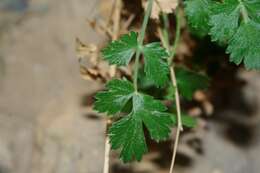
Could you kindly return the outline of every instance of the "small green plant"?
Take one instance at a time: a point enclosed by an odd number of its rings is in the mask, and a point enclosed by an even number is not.
[[[168,139],[172,125],[176,124],[176,117],[171,113],[166,112],[167,108],[159,101],[150,96],[138,91],[138,76],[140,55],[143,55],[145,60],[144,69],[146,76],[154,82],[156,86],[161,87],[165,85],[168,80],[169,68],[166,59],[169,56],[166,50],[160,46],[160,43],[152,43],[144,45],[143,44],[146,28],[153,4],[153,0],[150,0],[143,24],[142,30],[139,37],[137,33],[133,32],[123,36],[118,40],[112,42],[102,51],[104,59],[108,61],[110,64],[123,65],[128,65],[134,54],[135,55],[134,82],[132,83],[124,79],[120,80],[116,79],[109,81],[106,87],[109,90],[101,92],[96,95],[95,110],[106,113],[111,116],[121,116],[117,113],[122,113],[127,114],[120,117],[118,121],[114,122],[109,130],[110,141],[112,149],[116,149],[121,148],[120,158],[125,162],[129,162],[134,158],[139,161],[141,160],[143,154],[147,152],[147,148],[143,128],[143,123],[148,130],[152,139],[158,141]],[[130,111],[124,111],[125,106],[129,106]]]
[[[148,130],[150,138],[158,142],[169,138],[172,127],[177,126],[177,133],[175,142],[171,168],[171,173],[174,164],[180,131],[184,128],[181,126],[192,127],[196,126],[196,120],[191,117],[181,113],[180,102],[180,96],[191,101],[194,92],[199,89],[204,89],[208,87],[210,79],[206,76],[189,70],[181,66],[176,66],[174,59],[181,34],[181,2],[175,11],[176,19],[176,29],[175,38],[172,44],[169,35],[169,21],[168,14],[162,12],[160,18],[162,24],[162,35],[161,39],[162,43],[155,42],[144,44],[144,40],[148,23],[155,2],[160,6],[159,0],[148,0],[148,2],[142,26],[140,33],[131,32],[122,36],[117,40],[110,42],[102,51],[103,59],[109,62],[110,65],[127,66],[134,61],[132,80],[122,79],[112,79],[106,85],[106,90],[97,93],[94,108],[98,112],[107,114],[113,121],[108,133],[112,149],[120,149],[120,157],[125,163],[135,159],[141,161],[142,157],[148,150],[144,133],[144,126]],[[222,1],[206,0],[186,0],[184,3],[184,11],[188,21],[191,31],[200,37],[210,35],[212,39],[221,45],[227,45],[227,51],[230,55],[230,61],[239,64],[243,61],[247,69],[260,69],[260,0],[226,0]],[[152,96],[142,92],[139,85],[148,79],[152,84],[159,89],[163,88],[167,90],[167,95],[163,98],[173,100],[175,104],[175,109],[168,109],[161,100],[156,99]],[[141,77],[140,70],[143,69],[145,75]],[[144,61],[140,64],[142,56]]]
[[[147,150],[143,128],[143,124],[148,130],[151,138],[157,141],[168,139],[172,127],[177,124],[176,116],[174,113],[168,112],[166,106],[160,101],[138,90],[138,77],[140,56],[143,55],[144,59],[144,70],[146,77],[154,83],[158,87],[166,87],[170,80],[169,77],[170,70],[169,66],[171,62],[170,52],[163,48],[159,42],[143,44],[146,29],[154,0],[149,0],[149,2],[140,34],[134,32],[124,35],[119,39],[110,43],[107,47],[102,50],[103,57],[112,65],[127,66],[135,55],[134,75],[133,82],[131,82],[125,79],[114,79],[108,82],[106,86],[107,90],[98,93],[95,98],[96,98],[94,109],[101,113],[106,113],[111,117],[117,117],[117,121],[113,123],[109,130],[110,144],[111,142],[112,149],[121,149],[120,157],[124,162],[128,162],[134,159],[140,161],[143,155]],[[186,98],[191,98],[192,94],[196,89],[205,87],[203,83],[198,83],[197,79],[201,78],[206,81],[208,79],[186,70],[183,68],[179,68],[177,73],[178,77],[179,85],[181,92]],[[183,116],[183,124],[189,127],[193,127],[195,123],[191,117]],[[193,78],[191,83],[187,82],[189,78]],[[173,86],[170,88],[174,90]]]
[[[185,6],[185,12],[187,16],[190,25],[194,32],[201,36],[210,35],[213,41],[215,41],[222,45],[228,45],[226,52],[230,54],[230,61],[238,65],[243,62],[247,69],[260,69],[260,0],[226,0],[222,1],[206,0],[187,0],[184,2]]]

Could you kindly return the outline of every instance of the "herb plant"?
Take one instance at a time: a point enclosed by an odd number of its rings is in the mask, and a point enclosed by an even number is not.
[[[111,42],[102,52],[104,59],[111,63],[119,66],[124,65],[128,65],[135,53],[134,80],[133,78],[133,83],[125,79],[113,79],[106,84],[107,91],[102,91],[97,94],[94,109],[101,113],[106,113],[110,116],[119,116],[119,121],[114,122],[109,130],[110,141],[112,149],[121,149],[120,157],[124,162],[128,162],[134,159],[140,161],[143,155],[148,150],[146,145],[143,127],[144,125],[148,130],[151,138],[157,141],[164,140],[168,138],[171,131],[171,127],[177,122],[176,117],[173,113],[167,112],[166,106],[162,104],[162,102],[153,98],[153,97],[138,91],[138,77],[140,56],[144,55],[144,70],[146,77],[153,81],[157,87],[164,87],[169,80],[169,65],[167,64],[168,52],[157,42],[147,44],[143,44],[146,29],[151,12],[153,3],[153,0],[150,0],[148,5],[140,35],[134,32],[124,35],[118,40]],[[124,108],[129,105],[130,103],[130,111],[124,113]],[[190,121],[185,121],[184,125],[190,126]],[[125,115],[120,116],[120,113]]]
[[[183,129],[183,125],[187,127],[192,127],[196,126],[196,120],[191,117],[181,113],[180,101],[180,97],[191,100],[195,91],[199,89],[206,89],[209,85],[209,77],[189,70],[174,63],[174,59],[181,34],[181,22],[182,2],[174,1],[180,5],[175,9],[176,25],[176,29],[175,38],[172,43],[169,34],[170,30],[169,23],[169,17],[160,4],[160,0],[148,0],[140,33],[132,31],[109,43],[102,51],[103,59],[107,61],[110,65],[123,66],[128,66],[133,64],[132,80],[122,79],[113,79],[107,82],[105,91],[98,92],[95,99],[94,109],[100,113],[104,113],[114,121],[108,131],[109,140],[112,149],[120,149],[120,157],[123,162],[129,162],[135,160],[141,161],[142,157],[148,150],[144,128],[148,129],[149,137],[157,142],[168,139],[172,128],[177,125],[177,130],[171,167],[170,170],[171,173],[173,168],[180,131]],[[247,69],[260,69],[260,0],[225,0],[221,1],[213,0],[185,0],[183,4],[184,10],[191,32],[200,37],[210,35],[213,42],[216,42],[222,46],[227,46],[226,52],[230,54],[230,61],[240,65],[242,61]],[[144,43],[147,26],[153,9],[154,4],[160,7],[160,21],[162,24],[162,31],[161,42]],[[158,90],[162,88],[167,89],[167,95],[163,98],[173,101],[175,109],[168,109],[163,102],[146,93],[141,91],[140,86],[143,80],[149,80]],[[140,70],[144,71],[144,77],[140,78]]]

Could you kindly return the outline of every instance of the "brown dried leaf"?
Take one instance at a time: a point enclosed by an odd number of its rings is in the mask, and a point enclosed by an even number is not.
[[[77,37],[76,40],[76,51],[78,59],[85,58],[85,57],[89,58],[90,62],[94,64],[97,64],[98,53],[98,49],[96,45],[92,44],[87,44],[89,45],[82,43]]]
[[[151,15],[151,18],[155,19],[159,19],[159,16],[161,12],[166,13],[168,14],[173,12],[173,10],[175,10],[177,8],[178,4],[178,0],[155,0],[155,3],[154,3]],[[144,2],[143,5],[145,8],[147,5],[147,1],[142,1]]]
[[[101,19],[97,20],[91,20],[87,19],[88,25],[94,30],[98,33],[103,35],[107,35],[110,39],[111,38],[113,34],[112,30],[111,25],[107,25],[105,21]]]
[[[101,73],[102,71],[100,67],[99,66],[100,64],[98,60],[98,53],[99,51],[97,46],[93,44],[86,44],[82,43],[77,37],[76,42],[76,50],[77,56],[80,66],[80,72],[83,79],[88,80],[92,80],[97,81],[95,80],[100,80],[103,82],[105,82],[107,78],[107,76],[105,73]]]
[[[82,43],[79,39],[76,39],[76,51],[80,67],[80,73],[82,78],[86,80],[95,81],[99,81],[103,83],[104,83],[108,80],[116,76],[120,77],[124,76],[130,79],[131,73],[130,69],[129,69],[125,67],[121,67],[116,70],[115,68],[110,68],[108,63],[104,61],[99,61],[99,49],[96,45],[92,44],[86,44]]]
[[[99,12],[102,17],[105,21],[110,21],[112,17],[113,13],[115,9],[114,10],[115,6],[115,0],[104,0],[100,2],[99,7]]]
[[[80,73],[83,79],[93,81],[101,80],[101,82],[105,82],[107,81],[106,76],[103,76],[105,75],[100,73],[101,71],[98,67],[94,68],[87,68],[84,66],[80,65]]]

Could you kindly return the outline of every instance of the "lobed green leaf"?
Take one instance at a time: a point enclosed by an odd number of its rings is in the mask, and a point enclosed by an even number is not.
[[[185,3],[185,10],[188,20],[192,27],[198,30],[202,35],[206,35],[207,32],[211,35],[212,41],[216,41],[221,44],[228,44],[227,53],[230,53],[230,61],[236,63],[237,65],[244,62],[246,69],[260,69],[259,56],[260,51],[259,46],[260,39],[259,35],[260,15],[260,0],[226,0],[222,1],[200,0],[186,0]]]
[[[121,148],[120,158],[125,162],[129,162],[133,159],[140,161],[143,154],[147,152],[147,146],[145,140],[143,128],[143,123],[147,129],[152,139],[157,141],[164,140],[168,138],[171,130],[171,125],[173,124],[173,120],[171,119],[171,115],[165,112],[168,109],[159,101],[154,99],[150,96],[142,94],[134,93],[132,99],[133,108],[131,112],[120,120],[112,124],[112,126],[109,131],[110,142],[113,149],[117,149]]]
[[[254,22],[259,23],[260,23],[260,1],[258,0],[244,0],[243,3],[243,4],[245,7],[247,11],[249,16]]]
[[[227,49],[227,53],[230,53],[230,61],[233,62],[238,65],[239,64],[243,61],[247,69],[260,69],[260,24],[258,24],[252,21],[250,21],[246,23],[243,23],[235,34],[231,39],[229,43],[229,45]]]
[[[211,34],[212,41],[217,41],[222,44],[227,43],[234,34],[236,31],[239,25],[240,12],[240,8],[237,6],[239,5],[237,0],[225,0],[223,3],[217,2],[213,5],[212,5],[211,9],[213,14],[210,17],[209,24],[211,27],[209,34],[210,36]]]
[[[108,64],[114,64],[120,66],[124,66],[128,65],[131,59],[136,51],[138,44],[137,38],[138,34],[135,32],[131,32],[128,34],[126,34],[121,37],[119,38],[121,39],[112,42],[105,48],[102,50],[102,54],[105,60],[106,60],[110,63]]]
[[[110,81],[109,81],[107,85],[106,84],[107,91],[104,91],[97,93],[95,97],[96,99],[94,106],[94,109],[99,112],[102,113],[107,113],[108,115],[112,115],[119,112],[124,108],[127,103],[131,98],[134,91],[134,89],[133,84],[126,80],[121,80],[115,79]]]
[[[160,46],[160,43],[154,42],[156,43],[151,43],[144,46],[143,51],[144,56],[145,60],[145,72],[148,78],[154,82],[156,86],[164,86],[168,80],[169,68],[167,62],[165,61],[165,57],[166,58],[169,56],[165,49]]]
[[[139,161],[142,159],[143,154],[144,154],[148,151],[147,146],[145,140],[143,129],[143,124],[140,118],[133,113],[129,114],[129,115],[114,123],[113,124],[109,130],[109,136],[112,150],[113,149],[117,149],[121,148],[120,158],[125,162],[129,162],[133,159],[135,159]]]
[[[211,13],[210,8],[212,1],[210,0],[187,0],[184,2],[185,8],[185,13],[188,19],[188,22],[191,27],[196,34],[200,36],[204,36],[208,34],[210,28],[208,24],[210,13]]]

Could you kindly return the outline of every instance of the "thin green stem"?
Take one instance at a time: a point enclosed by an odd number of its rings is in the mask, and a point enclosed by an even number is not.
[[[147,9],[146,9],[144,18],[141,31],[140,34],[140,36],[138,42],[138,48],[136,53],[134,69],[134,86],[136,93],[138,90],[138,85],[137,87],[138,78],[139,62],[140,57],[142,48],[143,46],[144,39],[146,30],[151,13],[153,5],[154,0],[149,0],[148,3]]]
[[[140,50],[137,50],[135,59],[134,70],[134,86],[136,93],[138,90],[138,78],[139,64],[140,54],[141,54]]]
[[[173,59],[175,56],[177,47],[180,39],[181,27],[181,21],[180,10],[181,9],[177,8],[176,13],[176,33],[174,42],[171,50],[170,57],[168,60],[169,64],[171,64]]]
[[[162,30],[163,38],[164,45],[165,43],[164,47],[168,50],[170,50],[170,46],[169,35],[169,31],[168,33],[169,29],[169,22],[168,15],[165,13],[163,13],[162,15],[163,21],[164,28],[163,26]]]
[[[153,6],[153,4],[154,0],[149,0],[148,3],[147,9],[146,9],[144,18],[141,31],[139,39],[139,44],[142,45],[143,45],[143,43],[145,35],[146,30],[148,23],[151,13]]]
[[[175,73],[174,66],[172,63],[172,61],[176,53],[176,51],[180,38],[180,34],[181,30],[180,21],[181,20],[180,13],[179,9],[177,9],[176,14],[176,33],[174,42],[172,48],[170,47],[169,34],[169,22],[167,14],[163,14],[163,21],[164,25],[163,32],[163,38],[165,45],[166,43],[165,47],[168,51],[170,54],[170,58],[169,56],[168,62],[170,69],[170,75],[173,88],[175,88],[175,102],[177,110],[177,126],[175,139],[171,164],[170,168],[169,173],[172,173],[174,167],[177,150],[178,147],[180,134],[183,129],[182,124],[181,112],[180,99],[178,90],[176,77]]]

